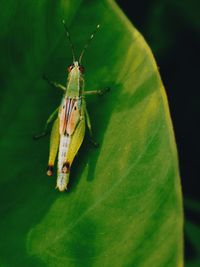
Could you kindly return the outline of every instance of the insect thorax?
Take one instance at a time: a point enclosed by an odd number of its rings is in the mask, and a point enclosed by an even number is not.
[[[73,69],[70,72],[68,76],[67,86],[66,86],[67,88],[65,96],[67,97],[71,97],[72,98],[80,96],[82,94],[84,83],[83,77],[79,68],[78,62],[75,62],[74,65]]]

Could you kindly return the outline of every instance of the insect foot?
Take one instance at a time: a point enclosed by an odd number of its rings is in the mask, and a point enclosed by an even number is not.
[[[100,147],[99,146],[99,143],[98,143],[91,138],[90,139],[90,143],[96,148]]]
[[[33,140],[37,140],[41,138],[46,136],[47,134],[47,132],[42,132],[42,133],[34,135],[33,138]]]
[[[102,96],[106,93],[110,91],[110,87],[106,87],[106,88],[99,90],[98,93],[99,96]]]

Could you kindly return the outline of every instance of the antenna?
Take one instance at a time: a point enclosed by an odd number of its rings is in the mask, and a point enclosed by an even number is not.
[[[71,49],[73,58],[73,62],[75,62],[75,52],[74,47],[72,43],[68,29],[66,23],[64,19],[63,18],[62,22],[64,26],[65,32],[69,42]]]
[[[86,50],[90,44],[94,36],[98,30],[100,26],[99,24],[98,24],[93,32],[89,38],[84,46],[79,58],[79,63],[81,63],[82,58]]]

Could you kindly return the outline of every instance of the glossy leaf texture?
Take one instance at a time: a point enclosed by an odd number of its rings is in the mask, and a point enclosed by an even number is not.
[[[0,19],[1,31],[1,50],[3,54],[1,61],[1,137],[0,141],[1,153],[1,220],[0,224],[1,238],[0,258],[1,266],[52,266],[134,267],[179,267],[183,266],[182,254],[182,226],[183,222],[181,190],[177,159],[177,153],[167,100],[155,61],[149,48],[141,35],[128,20],[116,4],[112,1],[15,1],[7,0],[4,6],[4,11]],[[85,78],[86,90],[95,90],[109,86],[111,91],[101,97],[87,96],[87,102],[95,138],[100,144],[98,149],[92,148],[87,134],[84,142],[72,166],[70,192],[60,193],[54,190],[56,177],[50,178],[46,176],[46,167],[48,156],[49,137],[36,141],[32,140],[32,135],[41,131],[49,114],[60,104],[62,93],[46,84],[41,78],[44,72],[51,79],[65,84],[67,75],[66,70],[72,59],[70,48],[61,22],[63,18],[67,21],[78,58],[85,43],[98,23],[102,25],[85,54],[82,62],[85,68]]]

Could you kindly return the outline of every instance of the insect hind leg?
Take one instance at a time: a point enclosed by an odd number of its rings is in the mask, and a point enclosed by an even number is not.
[[[99,146],[98,142],[96,142],[93,138],[93,134],[91,124],[90,119],[86,106],[85,107],[86,122],[89,132],[91,145],[92,144],[95,148],[98,148]]]
[[[53,172],[53,168],[54,164],[58,149],[60,137],[59,134],[59,119],[57,118],[54,123],[52,128],[50,142],[50,147],[49,158],[47,170],[47,174],[48,176],[52,176]]]

